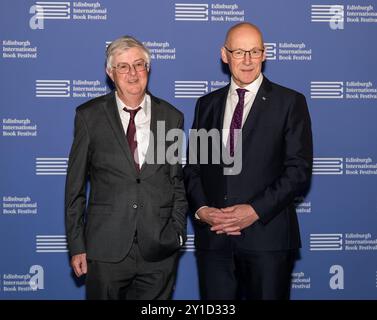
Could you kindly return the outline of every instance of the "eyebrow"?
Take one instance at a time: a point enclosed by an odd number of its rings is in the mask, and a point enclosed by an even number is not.
[[[132,63],[140,62],[145,61],[143,58],[139,58],[139,59],[133,61]],[[130,64],[127,62],[120,62],[117,64],[123,63]]]
[[[252,49],[248,50],[247,50],[240,48],[234,50],[237,50],[250,51],[257,49],[261,49],[258,47],[253,47]]]

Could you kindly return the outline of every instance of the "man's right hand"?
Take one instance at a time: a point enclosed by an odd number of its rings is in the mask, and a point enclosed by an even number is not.
[[[71,265],[77,277],[79,277],[87,273],[87,266],[86,253],[81,253],[83,254],[79,254],[72,256],[71,261]]]

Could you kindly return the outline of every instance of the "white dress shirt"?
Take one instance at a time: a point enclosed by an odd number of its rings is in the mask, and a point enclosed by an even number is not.
[[[134,120],[135,122],[137,147],[139,163],[139,167],[140,169],[145,160],[146,155],[149,144],[150,131],[151,113],[151,99],[149,95],[145,94],[144,98],[140,105],[141,109],[137,112]],[[122,100],[119,98],[116,92],[116,101],[124,132],[127,136],[127,130],[130,118],[129,112],[124,111],[123,108],[132,109],[132,108],[124,104]]]
[[[229,136],[230,125],[232,120],[233,114],[239,100],[239,98],[236,89],[240,88],[234,81],[232,77],[230,87],[228,94],[225,108],[223,125],[222,138],[224,144],[227,145],[227,141]],[[244,108],[243,112],[242,125],[243,126],[251,109],[253,103],[255,99],[257,93],[263,80],[263,76],[261,72],[258,78],[244,88],[244,89],[249,90],[245,93],[244,104]]]

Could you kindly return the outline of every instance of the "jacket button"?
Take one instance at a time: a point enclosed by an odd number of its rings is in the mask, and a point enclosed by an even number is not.
[[[138,207],[138,205],[137,204],[133,204],[133,206],[131,206],[135,209],[139,208]]]
[[[228,200],[228,198],[226,194],[224,197],[224,200]]]
[[[141,181],[138,177],[136,180],[137,184],[140,184]]]

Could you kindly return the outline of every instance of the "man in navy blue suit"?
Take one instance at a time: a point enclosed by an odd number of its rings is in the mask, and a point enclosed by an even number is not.
[[[301,245],[297,216],[295,210],[294,199],[305,194],[309,188],[312,168],[312,142],[311,123],[305,97],[299,93],[271,82],[261,72],[266,56],[261,32],[256,26],[249,23],[240,23],[230,28],[221,51],[222,61],[229,66],[231,76],[230,85],[201,97],[197,102],[192,130],[219,130],[221,139],[220,149],[231,158],[241,160],[242,168],[233,172],[225,161],[212,161],[214,146],[207,146],[208,164],[191,162],[193,158],[199,159],[203,152],[203,144],[198,151],[190,147],[188,153],[189,162],[184,169],[186,190],[191,211],[194,215],[195,239],[201,295],[202,299],[289,299],[290,279],[298,249]]]

